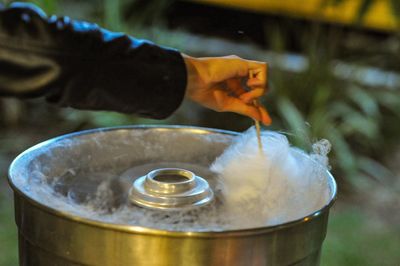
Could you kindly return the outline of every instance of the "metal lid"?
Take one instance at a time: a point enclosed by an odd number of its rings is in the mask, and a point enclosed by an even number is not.
[[[132,203],[146,208],[164,210],[178,210],[202,206],[211,202],[214,196],[214,195],[207,181],[191,172],[185,169],[173,168],[164,168],[151,171],[146,175],[139,178],[134,181],[129,193],[129,198]]]

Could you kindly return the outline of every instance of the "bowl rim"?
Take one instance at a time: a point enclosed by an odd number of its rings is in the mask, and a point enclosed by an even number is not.
[[[104,222],[84,217],[50,207],[37,201],[24,192],[13,183],[13,172],[18,162],[24,157],[31,153],[55,142],[78,136],[89,135],[101,132],[106,132],[124,130],[178,130],[200,134],[211,134],[216,133],[231,136],[237,136],[242,133],[238,132],[218,129],[202,127],[179,125],[132,125],[130,126],[123,126],[100,128],[91,129],[62,135],[39,143],[27,149],[18,155],[11,163],[8,172],[8,183],[16,194],[41,210],[58,217],[90,226],[98,227],[104,229],[131,233],[175,237],[194,237],[207,238],[239,236],[246,236],[286,229],[301,224],[311,222],[329,211],[336,200],[337,196],[337,185],[335,180],[331,173],[327,170],[327,177],[329,180],[331,190],[329,202],[320,209],[304,217],[281,224],[269,226],[239,229],[218,231],[180,231],[166,230],[134,225],[112,223],[108,222]]]

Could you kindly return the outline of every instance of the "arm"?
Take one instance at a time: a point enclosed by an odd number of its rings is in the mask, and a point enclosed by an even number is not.
[[[109,110],[161,119],[167,117],[177,109],[185,96],[202,105],[213,110],[235,112],[269,124],[270,119],[264,107],[252,105],[253,100],[264,94],[267,82],[267,67],[265,63],[240,59],[236,57],[196,58],[181,54],[175,50],[159,47],[147,41],[138,40],[121,33],[114,33],[100,28],[94,24],[72,20],[67,17],[58,18],[54,16],[49,18],[37,7],[27,4],[14,4],[8,9],[0,7],[0,95],[23,97],[35,97],[44,96],[49,101],[62,106],[68,106],[79,109],[100,110]],[[257,75],[253,78],[248,80],[247,85],[254,90],[247,92],[242,86],[240,80],[247,79],[250,70]]]
[[[184,96],[186,85],[186,68],[183,58],[177,51],[157,46],[149,42],[134,39],[124,34],[110,32],[100,28],[96,25],[72,20],[67,17],[57,18],[53,16],[48,19],[40,9],[33,6],[24,4],[15,4],[10,8],[0,8],[0,95],[26,97],[45,96],[48,101],[56,103],[61,106],[68,106],[80,109],[103,110],[109,110],[127,113],[133,113],[154,118],[164,118],[168,116],[178,108]]]

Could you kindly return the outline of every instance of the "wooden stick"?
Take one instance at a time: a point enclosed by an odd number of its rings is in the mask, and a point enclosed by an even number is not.
[[[260,153],[263,153],[263,149],[261,137],[261,133],[260,122],[256,120],[254,120],[254,122],[256,130],[258,145]],[[254,104],[254,105],[258,106],[258,103],[255,99]]]
[[[254,123],[255,125],[257,138],[259,151],[262,155],[263,152],[263,149],[261,137],[261,130],[260,123],[259,121],[254,119]],[[254,74],[252,70],[249,70],[249,77],[250,79],[254,77]],[[259,104],[257,100],[253,100],[253,105],[257,107],[259,106]]]

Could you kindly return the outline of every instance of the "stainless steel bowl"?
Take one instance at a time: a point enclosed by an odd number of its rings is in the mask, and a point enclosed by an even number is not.
[[[325,207],[307,216],[291,222],[274,226],[217,232],[184,232],[161,230],[138,226],[102,222],[77,215],[72,211],[56,209],[44,198],[32,194],[32,186],[45,186],[33,177],[42,173],[50,178],[47,182],[57,182],[51,178],[65,176],[66,171],[91,171],[105,169],[125,169],[132,165],[161,161],[179,161],[183,163],[194,163],[207,166],[226,148],[237,133],[212,129],[180,126],[138,126],[90,130],[59,137],[34,146],[17,157],[11,165],[9,173],[9,181],[14,191],[16,221],[19,232],[19,251],[20,265],[147,265],[151,266],[172,265],[217,265],[319,265],[321,247],[326,235],[329,210],[333,203],[336,195],[336,184],[332,176],[327,172],[326,177],[330,187],[330,198]],[[152,149],[156,151],[147,155],[144,149]],[[119,204],[116,198],[114,204]]]

